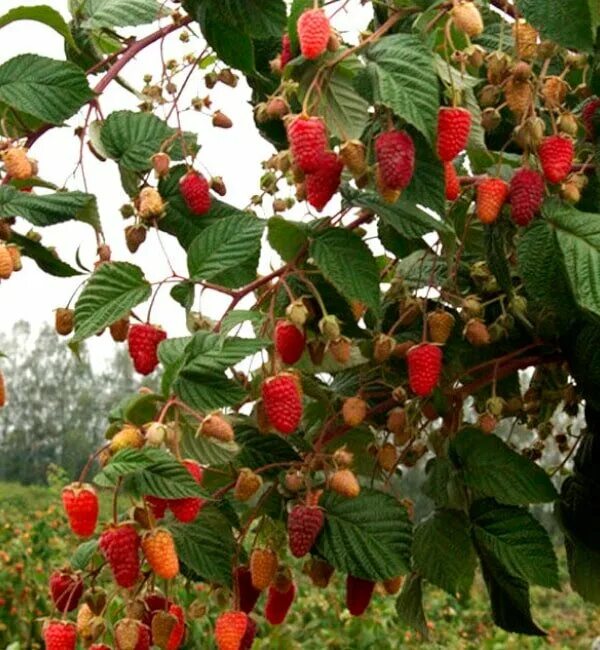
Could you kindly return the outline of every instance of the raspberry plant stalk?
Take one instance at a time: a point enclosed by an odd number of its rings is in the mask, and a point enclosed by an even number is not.
[[[50,579],[57,610],[43,631],[47,648],[101,647],[178,649],[185,641],[186,613],[174,597],[179,579],[208,584],[221,595],[204,615],[214,622],[214,644],[221,650],[251,648],[259,620],[281,626],[294,602],[301,565],[317,588],[326,588],[334,575],[346,581],[349,614],[361,616],[376,590],[396,599],[399,622],[428,637],[426,583],[464,599],[481,570],[495,624],[512,633],[545,635],[530,607],[530,585],[559,589],[558,564],[548,533],[529,511],[533,503],[552,507],[564,533],[571,586],[582,598],[600,604],[600,520],[597,469],[600,459],[600,283],[600,21],[595,0],[498,0],[343,0],[175,1],[71,1],[69,23],[51,7],[16,8],[0,24],[28,18],[45,23],[65,38],[65,61],[25,53],[0,64],[2,183],[0,187],[0,278],[17,283],[23,256],[56,277],[83,276],[73,304],[57,310],[57,329],[74,346],[109,327],[113,340],[127,343],[135,369],[144,376],[158,371],[159,388],[127,396],[108,414],[107,442],[62,495],[71,528],[83,540],[68,567]],[[227,203],[228,169],[212,176],[201,149],[203,134],[183,129],[187,110],[204,114],[215,128],[237,128],[228,116],[212,107],[210,92],[216,85],[235,87],[244,75],[258,132],[273,146],[256,194],[240,207]],[[149,282],[146,268],[112,256],[93,194],[84,173],[88,150],[121,172],[126,245],[134,255],[151,231],[176,240],[187,257],[188,272]],[[104,92],[123,77],[131,60],[177,34],[190,53],[169,61],[143,82],[139,110],[103,110]],[[46,133],[69,120],[76,124],[84,191],[49,184],[33,158]],[[98,245],[92,273],[72,265],[46,246],[36,229],[72,220],[87,222]],[[167,287],[190,335],[169,338],[153,301]],[[422,470],[421,492],[436,506],[422,519],[403,495],[402,476]],[[215,319],[194,311],[198,292],[220,292],[230,303]],[[342,16],[367,4],[369,17],[358,34],[338,31]],[[113,520],[98,521],[98,492],[112,493]],[[268,251],[273,269],[261,276],[257,271],[261,252]],[[152,23],[154,31],[136,40],[128,28]],[[188,97],[201,80],[209,95]],[[1,374],[0,407],[7,399]]]

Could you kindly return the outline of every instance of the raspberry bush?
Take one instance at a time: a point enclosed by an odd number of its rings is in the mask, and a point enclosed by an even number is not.
[[[158,370],[159,388],[123,397],[108,415],[106,441],[62,496],[72,534],[84,538],[68,566],[48,576],[56,613],[43,624],[47,648],[102,647],[175,649],[185,644],[186,612],[173,598],[173,580],[207,583],[220,595],[204,615],[214,622],[213,648],[236,650],[253,646],[257,616],[282,626],[295,601],[299,571],[309,575],[316,588],[326,588],[334,572],[346,580],[346,609],[360,617],[376,589],[397,599],[398,622],[428,636],[425,582],[466,600],[477,569],[483,574],[494,622],[509,632],[544,635],[530,607],[529,585],[559,589],[557,562],[548,534],[529,511],[532,504],[548,504],[563,529],[572,588],[584,599],[600,604],[600,398],[600,281],[600,45],[597,1],[531,0],[377,0],[360,34],[336,31],[340,14],[370,3],[354,1],[186,0],[182,3],[74,2],[69,23],[50,7],[19,8],[3,16],[1,24],[28,18],[46,23],[65,38],[66,61],[25,53],[0,64],[2,183],[0,187],[0,278],[15,283],[24,256],[55,277],[83,276],[73,302],[56,311],[56,328],[73,347],[108,328],[115,342],[127,341],[133,366],[143,376]],[[126,245],[131,252],[158,245],[146,233],[175,238],[187,258],[188,271],[156,279],[152,269],[114,258],[103,230],[94,194],[49,183],[33,158],[47,132],[73,119],[84,165],[86,149],[121,171]],[[217,84],[235,87],[243,74],[250,88],[256,128],[273,147],[256,193],[244,207],[227,203],[228,168],[212,176],[201,149],[202,133],[182,130],[182,116],[189,109],[210,115],[213,128],[236,128],[228,116],[212,107],[210,92]],[[166,62],[142,87],[140,109],[103,112],[103,95],[137,55],[178,34],[192,53]],[[92,272],[78,259],[71,265],[43,243],[36,229],[70,220],[87,222],[98,244]],[[403,495],[402,479],[416,466],[426,468],[421,490],[436,506],[432,515],[421,519]],[[157,293],[168,289],[190,335],[170,338],[154,305]],[[197,294],[220,292],[230,303],[217,317],[194,311]],[[99,517],[98,492],[112,495],[112,518]],[[0,377],[0,407],[18,379]],[[156,23],[144,37],[129,39],[128,27]],[[188,100],[188,89],[202,82],[210,94]],[[272,263],[268,274],[257,274],[261,250]],[[544,454],[553,458],[550,473],[537,463]]]

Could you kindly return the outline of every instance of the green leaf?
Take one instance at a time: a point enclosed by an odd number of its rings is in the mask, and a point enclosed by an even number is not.
[[[410,561],[410,548],[412,536],[411,526],[405,507],[392,496],[363,487],[359,496],[353,499],[348,499],[331,492],[326,492],[320,501],[320,506],[326,511],[326,521],[323,530],[316,543],[316,549],[330,564],[343,573],[370,580],[382,580],[402,574],[408,570]]]
[[[464,428],[451,443],[451,454],[456,457],[458,466],[462,471],[466,485],[480,495],[493,497],[503,504],[515,505],[551,502],[557,498],[557,492],[545,471],[533,462],[509,448],[501,439],[494,435],[484,435],[478,428]]]
[[[219,276],[226,272],[233,271],[250,259],[256,259],[260,249],[261,239],[265,224],[264,222],[250,215],[235,215],[226,219],[220,220],[203,230],[191,244],[188,253],[188,268],[192,279],[212,281],[218,281]]]
[[[188,405],[197,410],[208,412],[226,406],[232,406],[243,401],[246,396],[246,391],[236,382],[219,373],[197,373],[182,371],[174,381],[172,387],[173,392]]]
[[[58,277],[71,277],[81,275],[81,273],[69,265],[58,258],[49,250],[40,243],[34,241],[13,231],[11,235],[10,242],[16,244],[20,247],[22,255],[26,256],[34,260],[41,270],[51,275]]]
[[[224,337],[236,327],[245,322],[250,322],[255,328],[265,320],[265,316],[258,311],[244,310],[234,310],[226,314],[221,323],[220,336]]]
[[[600,214],[580,212],[573,207],[555,200],[548,200],[544,205],[542,210],[543,214],[554,227],[574,297],[580,306],[600,316]]]
[[[80,10],[85,19],[82,25],[87,29],[93,29],[117,27],[135,26],[153,22],[161,15],[161,5],[155,0],[85,0]]]
[[[75,339],[80,340],[85,339],[127,315],[133,307],[147,300],[151,294],[151,287],[144,277],[142,270],[137,266],[123,262],[103,263],[91,276],[77,301],[75,308]]]
[[[314,4],[313,0],[293,0],[288,21],[287,29],[291,44],[292,52],[297,52],[299,49],[299,45],[297,27],[297,23],[300,16],[305,10],[313,8]]]
[[[151,156],[161,150],[168,152],[173,159],[179,160],[185,157],[180,137],[174,137],[178,131],[152,113],[137,113],[130,111],[123,110],[111,113],[106,119],[101,128],[100,139],[103,149],[107,156],[119,162],[122,167],[132,171],[148,171],[151,167]],[[192,155],[197,151],[196,136],[189,133],[184,134],[186,145],[186,152]]]
[[[235,427],[236,441],[240,446],[240,452],[235,460],[236,466],[256,469],[270,464],[290,462],[299,460],[299,456],[289,442],[280,436],[260,433],[251,423],[243,422]],[[275,468],[272,472],[277,473],[279,469]]]
[[[226,586],[230,586],[232,565],[236,547],[230,523],[225,516],[216,507],[205,505],[194,522],[187,524],[178,523],[170,527],[175,541],[178,557],[186,569],[192,572],[196,578]]]
[[[196,333],[186,348],[186,357],[183,371],[196,372],[201,373],[222,371],[242,361],[246,358],[271,345],[272,341],[267,339],[232,337],[224,338],[217,334],[202,331]]]
[[[228,27],[232,26],[244,32],[257,39],[262,39],[281,36],[285,28],[287,19],[286,8],[284,0],[222,0],[219,4],[219,10],[222,21]],[[212,0],[192,0],[191,5],[210,5]]]
[[[60,13],[48,5],[26,6],[15,7],[0,17],[0,28],[16,21],[25,20],[37,21],[47,25],[63,37],[66,43],[72,48],[77,49],[75,41],[67,24]]]
[[[413,138],[415,146],[415,169],[411,182],[402,194],[401,201],[406,213],[410,205],[410,213],[422,215],[426,214],[416,206],[428,207],[439,215],[445,215],[445,186],[444,169],[442,164],[427,141],[419,133]],[[393,209],[397,207],[397,203],[388,207]]]
[[[595,604],[600,605],[600,552],[596,549],[591,548],[578,541],[567,538],[565,541],[565,545],[571,585],[574,591],[587,601]]]
[[[5,185],[0,187],[0,217],[22,217],[34,225],[40,227],[53,225],[70,220],[77,220],[86,222],[99,229],[99,218],[96,199],[95,195],[78,192],[59,192],[41,195],[18,191],[13,187]]]
[[[171,297],[187,311],[191,310],[194,302],[195,290],[195,285],[190,282],[184,281],[173,286],[170,292]]]
[[[310,254],[327,280],[348,300],[358,300],[364,304],[376,314],[380,313],[379,271],[372,253],[368,247],[357,234],[341,228],[328,228],[317,235],[310,245]]]
[[[426,641],[429,637],[429,631],[423,608],[422,578],[417,573],[413,573],[407,577],[402,586],[402,589],[396,602],[396,610],[401,624],[412,628],[418,632]]]
[[[424,578],[452,594],[468,592],[474,578],[476,558],[469,532],[469,522],[464,513],[454,510],[437,510],[415,527],[413,545],[413,556],[415,567]]]
[[[439,103],[439,94],[438,83],[431,51],[419,38],[404,33],[388,36],[366,50],[367,64],[367,74],[372,85],[374,101],[389,107],[399,116],[419,130],[430,142],[434,141]]]
[[[495,559],[510,574],[518,577],[529,583],[560,590],[557,561],[551,541],[544,527],[524,508],[499,505],[491,499],[487,499],[474,502],[470,514],[474,539],[477,546]]]
[[[486,258],[490,269],[496,278],[501,288],[506,292],[510,294],[512,287],[511,277],[507,259],[506,248],[505,230],[502,223],[494,222],[484,229],[484,239],[486,251]]]
[[[96,552],[98,548],[98,539],[94,539],[81,543],[70,558],[70,564],[73,570],[78,571],[84,571],[88,566],[93,556]]]
[[[568,48],[591,51],[596,37],[596,31],[593,27],[598,25],[597,7],[587,1],[577,0],[517,0],[517,7],[526,20],[538,29],[543,40],[550,40]]]
[[[239,451],[238,445],[234,442],[224,442],[201,435],[196,435],[196,428],[186,421],[184,421],[182,426],[183,430],[181,441],[181,449],[186,458],[194,459],[203,465],[213,467],[227,465],[233,461]]]
[[[0,65],[0,101],[13,108],[52,124],[60,124],[76,113],[93,95],[83,71],[77,66],[69,62],[60,61],[32,54],[23,54],[15,57]]]
[[[302,225],[296,222],[289,221],[281,217],[274,217],[268,220],[268,239],[269,243],[281,257],[286,262],[290,262],[296,257],[308,240],[306,232]]]

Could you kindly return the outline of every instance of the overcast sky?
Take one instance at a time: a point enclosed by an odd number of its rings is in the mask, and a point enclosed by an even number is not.
[[[199,158],[211,174],[223,176],[228,188],[227,201],[238,207],[246,206],[250,196],[257,193],[261,169],[259,163],[270,156],[273,149],[256,131],[248,102],[250,91],[242,79],[236,90],[219,85],[210,92],[214,108],[220,108],[234,120],[234,128],[226,130],[212,128],[209,117],[191,111],[184,114],[183,127],[198,132],[202,150]],[[115,260],[129,260],[141,266],[151,281],[160,280],[170,273],[153,232],[135,256],[128,253],[123,234],[124,223],[118,209],[128,199],[121,188],[116,164],[110,161],[101,163],[86,150],[84,161],[90,192],[97,194],[102,224]],[[42,273],[32,261],[25,260],[24,269],[0,284],[0,331],[9,331],[16,320],[25,319],[34,327],[53,320],[53,310],[66,304],[81,279],[60,279]],[[82,177],[72,175],[78,156],[79,142],[72,130],[84,122],[81,114],[72,119],[68,127],[52,130],[39,139],[30,154],[39,161],[41,177],[72,190],[83,190]],[[39,23],[24,21],[10,24],[0,30],[2,45],[1,62],[26,51],[64,60],[63,40],[51,29]],[[70,222],[41,230],[44,244],[55,246],[64,260],[74,266],[76,249],[81,246],[81,258],[86,266],[91,266],[95,256],[95,240],[91,227]],[[153,321],[161,323],[171,336],[186,334],[183,310],[170,300],[167,289],[162,292],[153,310]],[[143,74],[154,72],[157,79],[161,70],[159,47],[154,44],[127,66],[123,75],[134,87],[141,89]],[[138,100],[114,82],[100,100],[104,116],[117,109],[136,109]],[[337,14],[334,23],[338,29],[356,31],[367,24],[370,10],[357,1],[349,4],[350,11]],[[201,43],[194,38],[184,45],[174,33],[165,42],[165,57],[182,57],[185,53],[201,51]],[[203,313],[217,318],[228,302],[226,298],[205,292],[201,306]],[[173,238],[162,235],[167,251],[178,272],[186,273],[185,256]],[[112,342],[106,333],[102,338],[91,340],[90,345],[95,359],[102,359],[110,350]],[[190,84],[187,98],[207,95],[202,73],[198,73]],[[17,6],[40,4],[39,0],[1,0],[2,14]],[[261,272],[279,261],[266,249],[261,260]],[[46,0],[47,3],[67,17],[67,0]],[[155,25],[138,29],[119,30],[125,34],[145,34],[155,30]],[[293,213],[296,218],[302,218],[306,211],[304,206]],[[24,233],[29,226],[21,221],[18,228]],[[142,307],[138,312],[145,317],[146,309]]]

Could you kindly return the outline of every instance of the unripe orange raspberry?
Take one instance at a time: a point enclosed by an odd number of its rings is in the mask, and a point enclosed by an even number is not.
[[[345,365],[350,359],[352,346],[350,340],[344,337],[340,337],[339,339],[329,342],[328,349],[332,357],[340,364]]]
[[[110,442],[109,450],[113,455],[126,448],[139,448],[143,447],[145,440],[143,435],[139,428],[133,425],[125,424],[121,430],[114,435]]]
[[[261,486],[263,481],[259,474],[255,474],[250,468],[242,468],[238,476],[234,489],[234,497],[238,500],[243,502],[249,500],[258,491]]]
[[[496,417],[490,413],[486,411],[480,415],[478,419],[477,426],[481,429],[483,433],[487,434],[491,434],[495,429],[498,424],[498,421]]]
[[[434,343],[445,344],[451,335],[455,320],[453,316],[448,312],[441,310],[437,310],[437,311],[429,313],[427,317],[427,323],[430,340]]]
[[[13,147],[2,152],[2,157],[6,172],[10,177],[19,180],[25,180],[30,178],[35,175],[35,164],[27,155],[27,149],[22,147]]]
[[[145,556],[153,571],[157,576],[167,580],[176,576],[179,572],[179,562],[173,538],[170,532],[164,529],[156,529],[146,534],[141,542],[142,549]]]
[[[0,244],[0,279],[8,279],[12,274],[13,270],[13,263],[12,258],[6,246]]]
[[[205,417],[201,424],[200,431],[201,435],[225,442],[230,442],[234,440],[234,431],[229,421],[222,416],[222,414],[215,412]]]
[[[375,340],[373,351],[373,358],[376,363],[383,363],[388,360],[391,356],[396,344],[396,342],[394,338],[385,334],[379,334]]]
[[[21,253],[19,247],[15,245],[11,244],[6,247],[11,257],[13,266],[13,271],[16,272],[22,270],[22,264]]]
[[[58,334],[62,336],[67,336],[72,333],[74,326],[74,312],[72,309],[64,308],[58,308],[55,313],[55,329]]]
[[[537,48],[537,42],[538,34],[535,28],[522,19],[519,19],[514,22],[512,28],[515,44],[519,58],[527,60],[531,60],[536,56]]]
[[[388,595],[394,595],[398,593],[403,583],[403,576],[398,576],[391,578],[387,579],[383,582],[383,586],[385,590]]]
[[[363,422],[366,417],[368,409],[368,405],[361,397],[350,397],[344,403],[342,409],[342,416],[346,425],[353,427],[359,426]]]
[[[340,152],[340,157],[353,176],[358,177],[362,176],[367,171],[366,154],[366,149],[364,144],[359,140],[348,140],[341,145]]]
[[[377,452],[377,461],[379,465],[384,471],[389,472],[394,470],[398,462],[398,454],[395,445],[386,442]]]
[[[529,109],[533,100],[533,90],[529,81],[520,82],[511,77],[507,82],[504,89],[506,102],[508,107],[518,120],[524,115]]]
[[[472,38],[479,36],[483,31],[484,27],[482,18],[480,13],[474,2],[467,0],[456,0],[451,13],[452,20],[457,29]]]
[[[358,496],[360,492],[360,485],[354,473],[348,469],[342,469],[333,473],[329,481],[329,488],[339,494],[348,498],[354,498]]]
[[[167,176],[170,170],[170,165],[171,161],[170,157],[167,153],[163,152],[158,153],[153,155],[151,159],[152,166],[154,170],[155,174],[157,178],[163,178]]]
[[[555,109],[559,108],[565,100],[569,86],[563,79],[557,76],[550,76],[545,79],[542,89],[542,94],[545,103],[548,108]]]
[[[491,341],[490,335],[487,327],[483,321],[476,318],[474,318],[469,320],[465,326],[464,335],[468,342],[477,347],[488,345]]]
[[[250,567],[252,583],[255,588],[262,591],[270,585],[277,572],[279,562],[277,554],[272,549],[259,548],[255,548],[250,555]]]
[[[130,326],[129,317],[125,317],[117,321],[110,325],[109,329],[112,337],[115,342],[123,342],[127,340]]]

